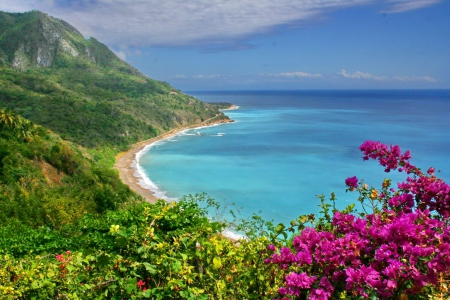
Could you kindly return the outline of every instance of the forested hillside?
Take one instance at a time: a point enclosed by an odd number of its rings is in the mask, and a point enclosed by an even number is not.
[[[63,140],[52,132],[25,119],[8,109],[2,109],[0,113],[0,224],[4,225],[13,220],[20,220],[21,223],[32,227],[45,225],[54,228],[59,228],[65,224],[71,224],[87,213],[101,213],[108,209],[115,209],[122,203],[132,201],[138,198],[119,179],[115,171],[104,162],[101,152],[94,151],[90,153],[75,144]]]
[[[150,138],[176,127],[197,123],[215,117],[222,119],[227,118],[212,105],[204,103],[175,89],[166,83],[150,79],[120,59],[104,45],[93,38],[87,40],[74,28],[65,22],[51,17],[38,11],[33,11],[28,13],[0,13],[0,106],[8,107],[32,121],[51,129],[65,139],[76,142],[86,147],[109,146],[125,148],[136,141]]]

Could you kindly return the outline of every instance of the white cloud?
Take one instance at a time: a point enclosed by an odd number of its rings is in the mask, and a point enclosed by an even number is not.
[[[229,44],[253,35],[273,31],[276,27],[307,22],[331,11],[354,6],[372,4],[378,2],[373,0],[276,0],[197,0],[193,1],[177,0],[81,0],[74,1],[59,0],[1,0],[0,5],[0,10],[24,12],[33,9],[38,9],[65,20],[72,24],[86,36],[94,36],[101,41],[111,46],[117,47],[124,44],[131,46],[161,46],[210,44],[221,45]],[[439,2],[438,0],[412,0],[408,1],[390,0],[388,12],[398,12],[419,8]],[[387,0],[378,0],[385,4]]]
[[[369,73],[365,73],[360,71],[357,71],[352,74],[347,73],[346,70],[342,69],[344,70],[337,74],[345,78],[358,79],[374,80],[379,81],[390,81],[413,82],[437,82],[437,80],[428,76],[416,76],[412,77],[404,76],[395,76],[391,78],[390,78],[386,76],[375,76]]]
[[[213,75],[206,75],[201,74],[197,75],[194,75],[193,78],[198,79],[213,79],[221,77],[224,77],[221,75],[217,75],[219,74]]]
[[[283,72],[285,73],[269,74],[265,74],[268,76],[283,77],[294,78],[298,77],[302,78],[321,78],[324,76],[321,74],[314,74],[303,72]]]
[[[375,76],[369,73],[365,73],[360,71],[357,71],[352,74],[347,73],[345,69],[344,69],[338,74],[346,78],[359,79],[367,79],[371,80],[384,81],[388,80],[388,77],[384,76]]]
[[[187,77],[183,74],[179,74],[174,76],[176,77],[174,78],[180,79],[184,79]]]
[[[127,57],[125,52],[121,51],[114,51],[114,52],[118,57],[124,61],[126,61],[126,59]]]
[[[391,0],[387,2],[394,4],[391,7],[382,12],[386,13],[399,13],[409,11],[426,7],[442,2],[442,0]]]
[[[416,82],[420,81],[431,82],[437,82],[437,80],[428,76],[413,77],[401,76],[397,76],[393,77],[393,80],[404,82]]]

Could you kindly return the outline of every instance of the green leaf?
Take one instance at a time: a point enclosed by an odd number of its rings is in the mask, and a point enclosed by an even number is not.
[[[136,290],[137,288],[137,278],[129,278],[126,282],[126,288],[125,288],[128,294],[129,293],[130,293]]]
[[[222,265],[221,258],[217,256],[218,257],[214,257],[213,262],[213,266],[215,269],[219,269]]]
[[[157,272],[156,265],[152,265],[148,263],[147,264],[146,262],[142,264],[144,265],[146,270],[152,274],[158,273]]]
[[[179,272],[181,269],[181,265],[180,261],[174,261],[172,264],[172,268],[174,272]]]
[[[37,289],[40,288],[40,282],[38,281],[33,281],[31,285],[32,290],[33,289]]]
[[[51,278],[55,276],[55,272],[51,269],[49,269],[47,273],[47,277]]]
[[[151,289],[147,289],[147,290],[143,292],[143,296],[146,298],[150,298],[152,295],[152,291]]]
[[[219,291],[224,290],[226,288],[226,284],[223,280],[219,280],[218,282],[217,280],[217,287]]]
[[[300,223],[306,223],[308,220],[308,216],[304,215],[303,215],[299,217],[298,220]]]
[[[129,294],[136,290],[136,286],[132,284],[127,284],[126,286],[126,290],[128,294]]]
[[[216,243],[215,246],[215,250],[218,255],[223,249],[223,247],[221,243]]]
[[[276,232],[279,233],[280,233],[285,229],[285,225],[283,223],[279,223],[276,228]]]

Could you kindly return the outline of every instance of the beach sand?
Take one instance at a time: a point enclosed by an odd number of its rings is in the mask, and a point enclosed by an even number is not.
[[[136,154],[142,150],[148,145],[171,137],[184,130],[225,123],[234,122],[233,120],[227,119],[214,122],[213,118],[200,123],[175,129],[172,130],[154,138],[137,143],[132,146],[130,150],[120,153],[116,157],[116,162],[114,167],[119,171],[120,178],[124,184],[128,185],[131,189],[146,199],[150,203],[154,203],[159,199],[149,189],[142,187],[139,183],[139,178],[136,177]]]

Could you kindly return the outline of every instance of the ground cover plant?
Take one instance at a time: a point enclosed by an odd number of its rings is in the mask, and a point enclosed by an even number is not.
[[[380,143],[367,141],[360,147],[365,159],[377,159],[386,171],[400,169],[407,174],[407,179],[395,189],[387,178],[379,189],[370,187],[355,176],[344,180],[349,192],[356,192],[363,208],[360,212],[352,205],[341,211],[334,208],[335,196],[328,202],[320,196],[321,213],[301,216],[289,225],[279,224],[275,226],[257,216],[235,223],[236,227],[249,237],[236,242],[226,238],[220,232],[230,224],[210,219],[211,211],[224,209],[218,203],[204,195],[186,197],[175,204],[160,201],[153,205],[145,203],[130,203],[121,209],[109,210],[102,214],[88,214],[73,224],[68,224],[59,229],[48,226],[32,227],[15,222],[2,226],[0,232],[0,296],[7,299],[277,299],[448,299],[449,295],[446,286],[450,263],[450,236],[448,210],[450,187],[435,175],[433,167],[424,172],[411,164],[409,152],[401,153],[398,146],[389,147]]]

